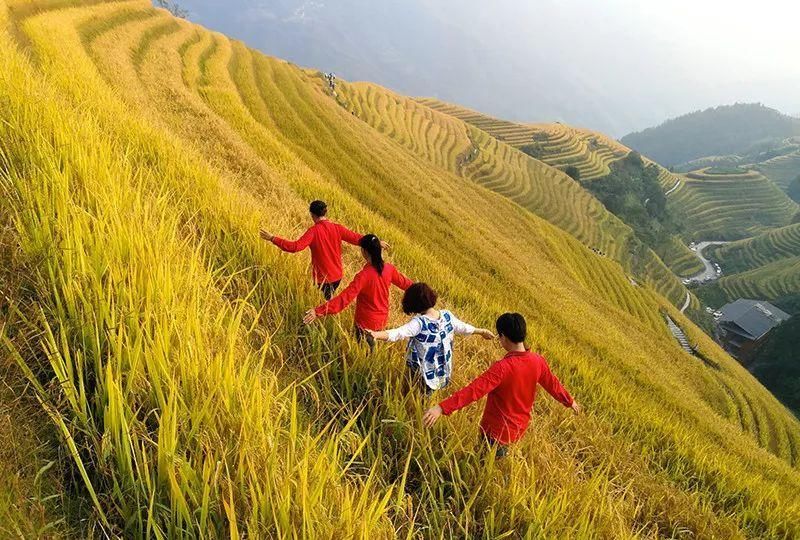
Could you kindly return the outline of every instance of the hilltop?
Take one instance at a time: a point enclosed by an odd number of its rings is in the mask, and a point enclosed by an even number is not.
[[[475,537],[620,538],[692,536],[703,538],[790,537],[800,535],[800,421],[674,306],[684,289],[650,250],[635,261],[626,254],[634,232],[565,173],[450,115],[381,88],[343,82],[334,96],[321,73],[255,52],[241,43],[151,7],[148,1],[0,0],[0,187],[2,356],[16,373],[4,379],[21,403],[37,405],[43,420],[16,410],[43,431],[41,455],[17,449],[26,467],[67,483],[54,499],[44,492],[46,532],[75,537]],[[440,293],[441,303],[468,320],[488,327],[503,310],[521,311],[529,319],[532,346],[547,356],[555,372],[585,406],[585,415],[574,417],[542,394],[529,433],[502,462],[487,461],[476,449],[476,406],[427,431],[419,417],[431,400],[405,389],[402,349],[382,346],[372,358],[352,339],[350,313],[305,328],[300,319],[321,297],[308,278],[307,258],[282,255],[259,239],[260,227],[292,236],[308,221],[307,201],[320,196],[329,202],[333,216],[360,231],[375,231],[392,244],[391,261],[413,278],[430,282]],[[460,341],[454,386],[458,388],[500,355],[494,343]],[[665,315],[682,328],[696,353],[688,354],[669,332]],[[2,531],[44,529],[17,511]],[[14,487],[20,501],[29,500],[30,474]],[[360,263],[352,249],[346,253],[346,276],[352,276]],[[638,263],[648,275],[666,279],[631,280]],[[54,454],[65,471],[46,467]],[[392,323],[402,322],[395,296]],[[10,459],[0,474],[22,466]]]
[[[768,149],[784,139],[800,134],[800,121],[761,104],[738,104],[714,107],[684,115],[667,121],[658,126],[624,136],[621,142],[667,167],[676,166],[709,156],[722,156],[746,154]]]

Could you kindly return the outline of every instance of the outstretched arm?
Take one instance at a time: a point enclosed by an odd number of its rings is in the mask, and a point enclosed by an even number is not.
[[[477,328],[469,324],[462,321],[451,312],[451,323],[454,328],[454,332],[457,334],[470,335],[474,334],[479,335],[485,339],[489,340],[494,338],[494,334],[489,330],[481,328]]]
[[[358,245],[363,235],[355,232],[347,228],[340,224],[337,223],[341,239],[346,242],[353,245]],[[384,250],[390,250],[390,244],[380,239],[380,244]]]
[[[396,267],[392,266],[393,272],[391,282],[399,288],[405,291],[414,283],[410,279],[398,271]]]
[[[543,368],[538,381],[541,386],[556,400],[566,407],[573,409],[576,413],[580,412],[580,407],[560,382],[558,378],[552,373],[546,362],[543,362]]]
[[[338,231],[342,240],[352,245],[358,245],[363,235],[355,232],[340,224],[337,224]]]
[[[382,331],[375,331],[367,330],[375,339],[393,342],[405,339],[409,339],[420,333],[422,329],[422,323],[415,317],[404,325],[393,329]]]
[[[481,375],[474,380],[468,385],[455,393],[443,401],[438,405],[430,409],[424,414],[423,419],[424,424],[429,427],[442,415],[446,416],[482,398],[502,382],[504,375],[504,369],[501,362],[496,362]]]
[[[358,295],[363,285],[364,280],[364,276],[363,272],[359,272],[354,278],[352,282],[338,295],[327,302],[317,307],[306,312],[303,322],[309,324],[319,317],[327,315],[337,314],[347,307]]]
[[[262,231],[262,238],[267,239],[283,251],[293,253],[301,251],[307,248],[314,238],[314,228],[309,228],[298,240],[294,241],[289,240],[276,236],[271,235],[265,231]]]

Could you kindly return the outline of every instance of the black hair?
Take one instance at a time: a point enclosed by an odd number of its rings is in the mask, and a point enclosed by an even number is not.
[[[496,328],[498,335],[504,336],[514,343],[521,343],[525,340],[527,332],[526,322],[523,316],[518,313],[504,313],[496,320]]]
[[[309,211],[313,215],[317,217],[322,217],[326,215],[327,211],[327,204],[323,201],[319,200],[315,200],[310,203]]]
[[[364,249],[370,257],[371,263],[380,276],[384,266],[384,262],[382,258],[382,247],[379,238],[373,234],[365,234],[359,242],[360,247]]]
[[[424,282],[418,282],[413,284],[406,290],[402,299],[402,308],[404,313],[408,315],[415,314],[420,314],[435,306],[438,297],[436,292]]]

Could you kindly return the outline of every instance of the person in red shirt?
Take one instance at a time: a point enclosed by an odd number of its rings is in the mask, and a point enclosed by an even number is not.
[[[366,264],[355,276],[353,280],[340,294],[306,313],[303,322],[309,324],[320,317],[336,314],[345,309],[352,301],[356,299],[355,318],[355,331],[358,341],[365,337],[371,352],[374,348],[374,340],[367,330],[378,331],[384,329],[388,320],[390,287],[393,284],[405,291],[414,283],[401,273],[392,264],[382,261],[382,244],[375,234],[366,234],[359,242]]]
[[[553,398],[576,413],[580,412],[580,407],[550,370],[548,364],[542,356],[525,349],[526,325],[524,317],[517,313],[505,313],[496,320],[496,328],[500,343],[508,353],[468,385],[424,413],[423,422],[428,427],[432,426],[442,414],[446,416],[488,395],[480,427],[481,433],[489,445],[497,448],[497,456],[501,457],[506,454],[506,446],[520,439],[528,427],[538,385],[542,386]]]
[[[326,300],[330,299],[339,285],[343,274],[341,255],[341,245],[343,241],[356,246],[363,236],[327,219],[327,206],[325,202],[316,199],[310,205],[309,211],[314,224],[296,241],[288,240],[271,234],[264,230],[260,233],[262,238],[271,242],[283,251],[291,253],[299,252],[310,246],[312,261],[312,271],[315,282],[324,294]],[[388,244],[382,242],[383,248],[388,248]]]

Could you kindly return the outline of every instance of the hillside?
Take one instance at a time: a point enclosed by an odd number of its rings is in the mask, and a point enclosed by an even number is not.
[[[506,144],[533,158],[532,163],[541,162],[570,176],[576,180],[574,186],[597,200],[597,194],[593,189],[595,180],[607,180],[620,161],[630,153],[629,149],[602,134],[589,130],[558,124],[520,124],[494,118],[466,108],[446,103],[430,98],[421,98],[416,100],[434,110],[460,120],[491,136],[502,145]],[[625,213],[617,213],[612,209],[613,213],[632,229],[623,238],[637,237],[637,241],[652,249],[660,261],[648,253],[649,260],[645,264],[646,272],[634,270],[634,274],[647,277],[662,294],[682,304],[685,293],[681,292],[669,270],[679,275],[689,275],[702,269],[702,265],[685,244],[672,234],[667,233],[656,241],[641,232]],[[631,268],[631,252],[635,261],[641,248],[635,250],[611,252],[626,268]],[[626,178],[623,198],[636,200],[642,212],[647,195],[631,193]],[[658,169],[658,178],[665,192],[668,188],[664,183],[676,180],[667,170],[651,164]],[[537,208],[552,209],[548,201],[543,205],[531,207],[536,212]],[[607,251],[604,246],[596,243],[588,245]],[[607,203],[603,213],[610,209]],[[567,216],[570,221],[575,217]]]
[[[793,318],[774,330],[765,343],[758,352],[752,368],[755,375],[777,396],[793,410],[796,414],[800,413],[800,348],[800,318],[796,314]]]
[[[428,107],[379,87],[362,83],[352,84],[343,83],[339,89],[343,107],[421,157],[507,197],[573,235],[587,246],[603,252],[620,263],[627,272],[653,287],[678,306],[687,298],[685,289],[654,252],[641,243],[630,228],[608,211],[576,181],[557,169],[514,149],[504,141],[512,137],[507,133],[501,139],[458,118]]]
[[[776,301],[800,295],[800,222],[785,227],[774,229],[753,237],[723,245],[711,247],[708,252],[710,257],[724,268],[725,276],[717,282],[700,288],[697,293],[714,306],[742,297],[753,298],[760,298]]]
[[[783,258],[743,272],[725,276],[712,284],[701,287],[697,292],[708,305],[719,306],[739,298],[747,298],[764,299],[774,301],[800,294],[800,256]]]
[[[668,206],[676,215],[681,216],[687,232],[687,240],[737,240],[791,224],[800,209],[797,204],[765,177],[756,171],[733,168],[708,168],[682,175],[678,188],[668,194]]]
[[[627,154],[629,150],[610,139],[598,133],[561,124],[522,124],[499,119],[456,105],[429,98],[419,98],[419,102],[433,109],[461,120],[476,127],[502,142],[519,149],[531,156],[553,167],[565,170],[569,167],[575,167],[579,173],[578,179],[591,180],[607,175],[609,171],[609,164]]]
[[[723,156],[750,152],[760,147],[766,148],[788,137],[800,134],[800,121],[760,104],[738,104],[715,107],[687,114],[667,121],[658,126],[624,136],[621,142],[667,167],[678,165],[708,156]]]
[[[800,177],[800,147],[796,150],[755,164],[754,168],[771,180],[788,194],[792,196],[789,192],[791,183]],[[800,197],[795,196],[794,200],[800,203]]]
[[[396,98],[403,106],[363,108],[381,117],[380,129],[339,104],[326,89],[322,75],[267,56],[139,1],[0,0],[0,187],[1,253],[17,283],[0,280],[0,297],[9,298],[1,349],[27,373],[28,385],[14,385],[15,394],[38,400],[58,438],[68,495],[92,509],[77,517],[63,502],[58,506],[75,537],[428,537],[602,537],[788,538],[800,535],[800,423],[766,389],[651,287],[634,285],[618,262],[596,254],[569,232],[566,218],[559,226],[456,169],[452,158],[467,148],[439,115],[422,130],[416,127],[433,110]],[[577,418],[541,395],[530,431],[503,462],[487,461],[476,449],[477,406],[456,414],[429,431],[422,428],[419,415],[430,400],[405,390],[401,347],[382,347],[369,359],[351,336],[351,314],[303,327],[302,313],[321,299],[308,278],[307,257],[282,254],[257,238],[260,227],[291,236],[305,226],[309,199],[326,198],[334,217],[361,231],[373,230],[393,244],[391,260],[410,276],[432,283],[444,304],[468,321],[487,326],[504,310],[518,310],[528,317],[532,342],[586,409]],[[549,183],[561,213],[592,206],[560,175],[507,146],[466,129],[458,137],[474,134],[482,159],[463,167],[517,166],[531,180],[516,191],[535,200]],[[457,343],[456,388],[500,355],[496,344],[466,340]],[[703,358],[685,354],[667,329],[664,313],[680,324]],[[586,212],[573,231],[600,231],[615,219]],[[346,250],[346,276],[360,266],[355,250]],[[394,295],[392,323],[402,321]]]

